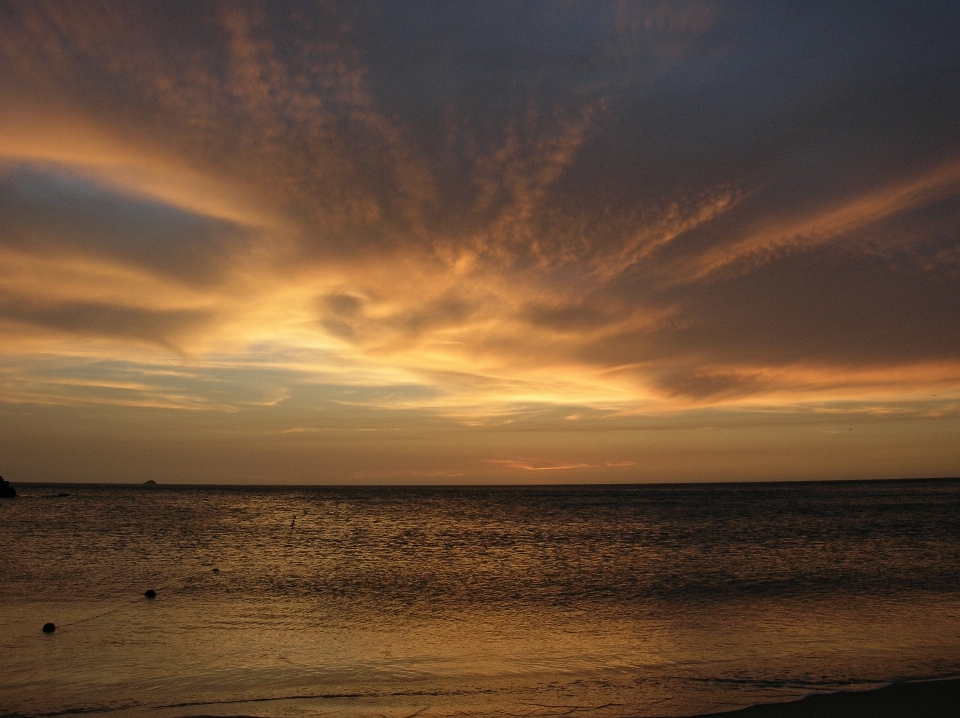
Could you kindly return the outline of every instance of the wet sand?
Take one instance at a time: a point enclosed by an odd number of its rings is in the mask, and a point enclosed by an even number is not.
[[[960,718],[960,679],[892,684],[881,688],[867,691],[846,691],[823,695],[813,695],[788,703],[757,705],[733,711],[711,714],[712,718],[829,718]]]

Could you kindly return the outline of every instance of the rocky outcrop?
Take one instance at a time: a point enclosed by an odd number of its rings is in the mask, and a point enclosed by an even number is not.
[[[0,477],[0,498],[12,498],[17,496],[16,490],[11,486],[9,482]]]

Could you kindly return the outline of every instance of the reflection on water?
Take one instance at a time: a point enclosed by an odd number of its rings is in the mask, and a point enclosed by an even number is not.
[[[445,489],[341,488],[277,489],[170,487],[70,487],[65,498],[49,487],[19,486],[22,498],[0,504],[1,659],[7,670],[0,688],[0,709],[28,715],[99,708],[134,714],[150,706],[159,715],[213,714],[248,715],[494,715],[560,715],[588,707],[591,715],[677,715],[799,695],[812,690],[960,673],[960,482],[879,482],[843,484]],[[45,637],[38,628],[51,619],[58,632]],[[159,591],[152,602],[141,595],[151,586]]]

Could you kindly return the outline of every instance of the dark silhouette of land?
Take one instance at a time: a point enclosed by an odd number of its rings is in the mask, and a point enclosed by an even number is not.
[[[17,496],[16,490],[11,486],[9,482],[5,480],[0,475],[0,498],[13,498]]]
[[[899,683],[868,691],[846,691],[830,694],[808,696],[800,700],[787,703],[759,705],[728,712],[710,714],[710,718],[957,718],[960,714],[960,678],[934,681]]]

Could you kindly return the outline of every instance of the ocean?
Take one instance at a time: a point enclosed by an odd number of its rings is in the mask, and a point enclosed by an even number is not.
[[[680,716],[790,699],[812,692],[875,687],[888,682],[960,675],[960,480],[868,482],[514,487],[267,487],[17,484],[19,498],[0,500],[0,715],[221,716]],[[46,621],[57,624],[55,633],[40,632]]]

